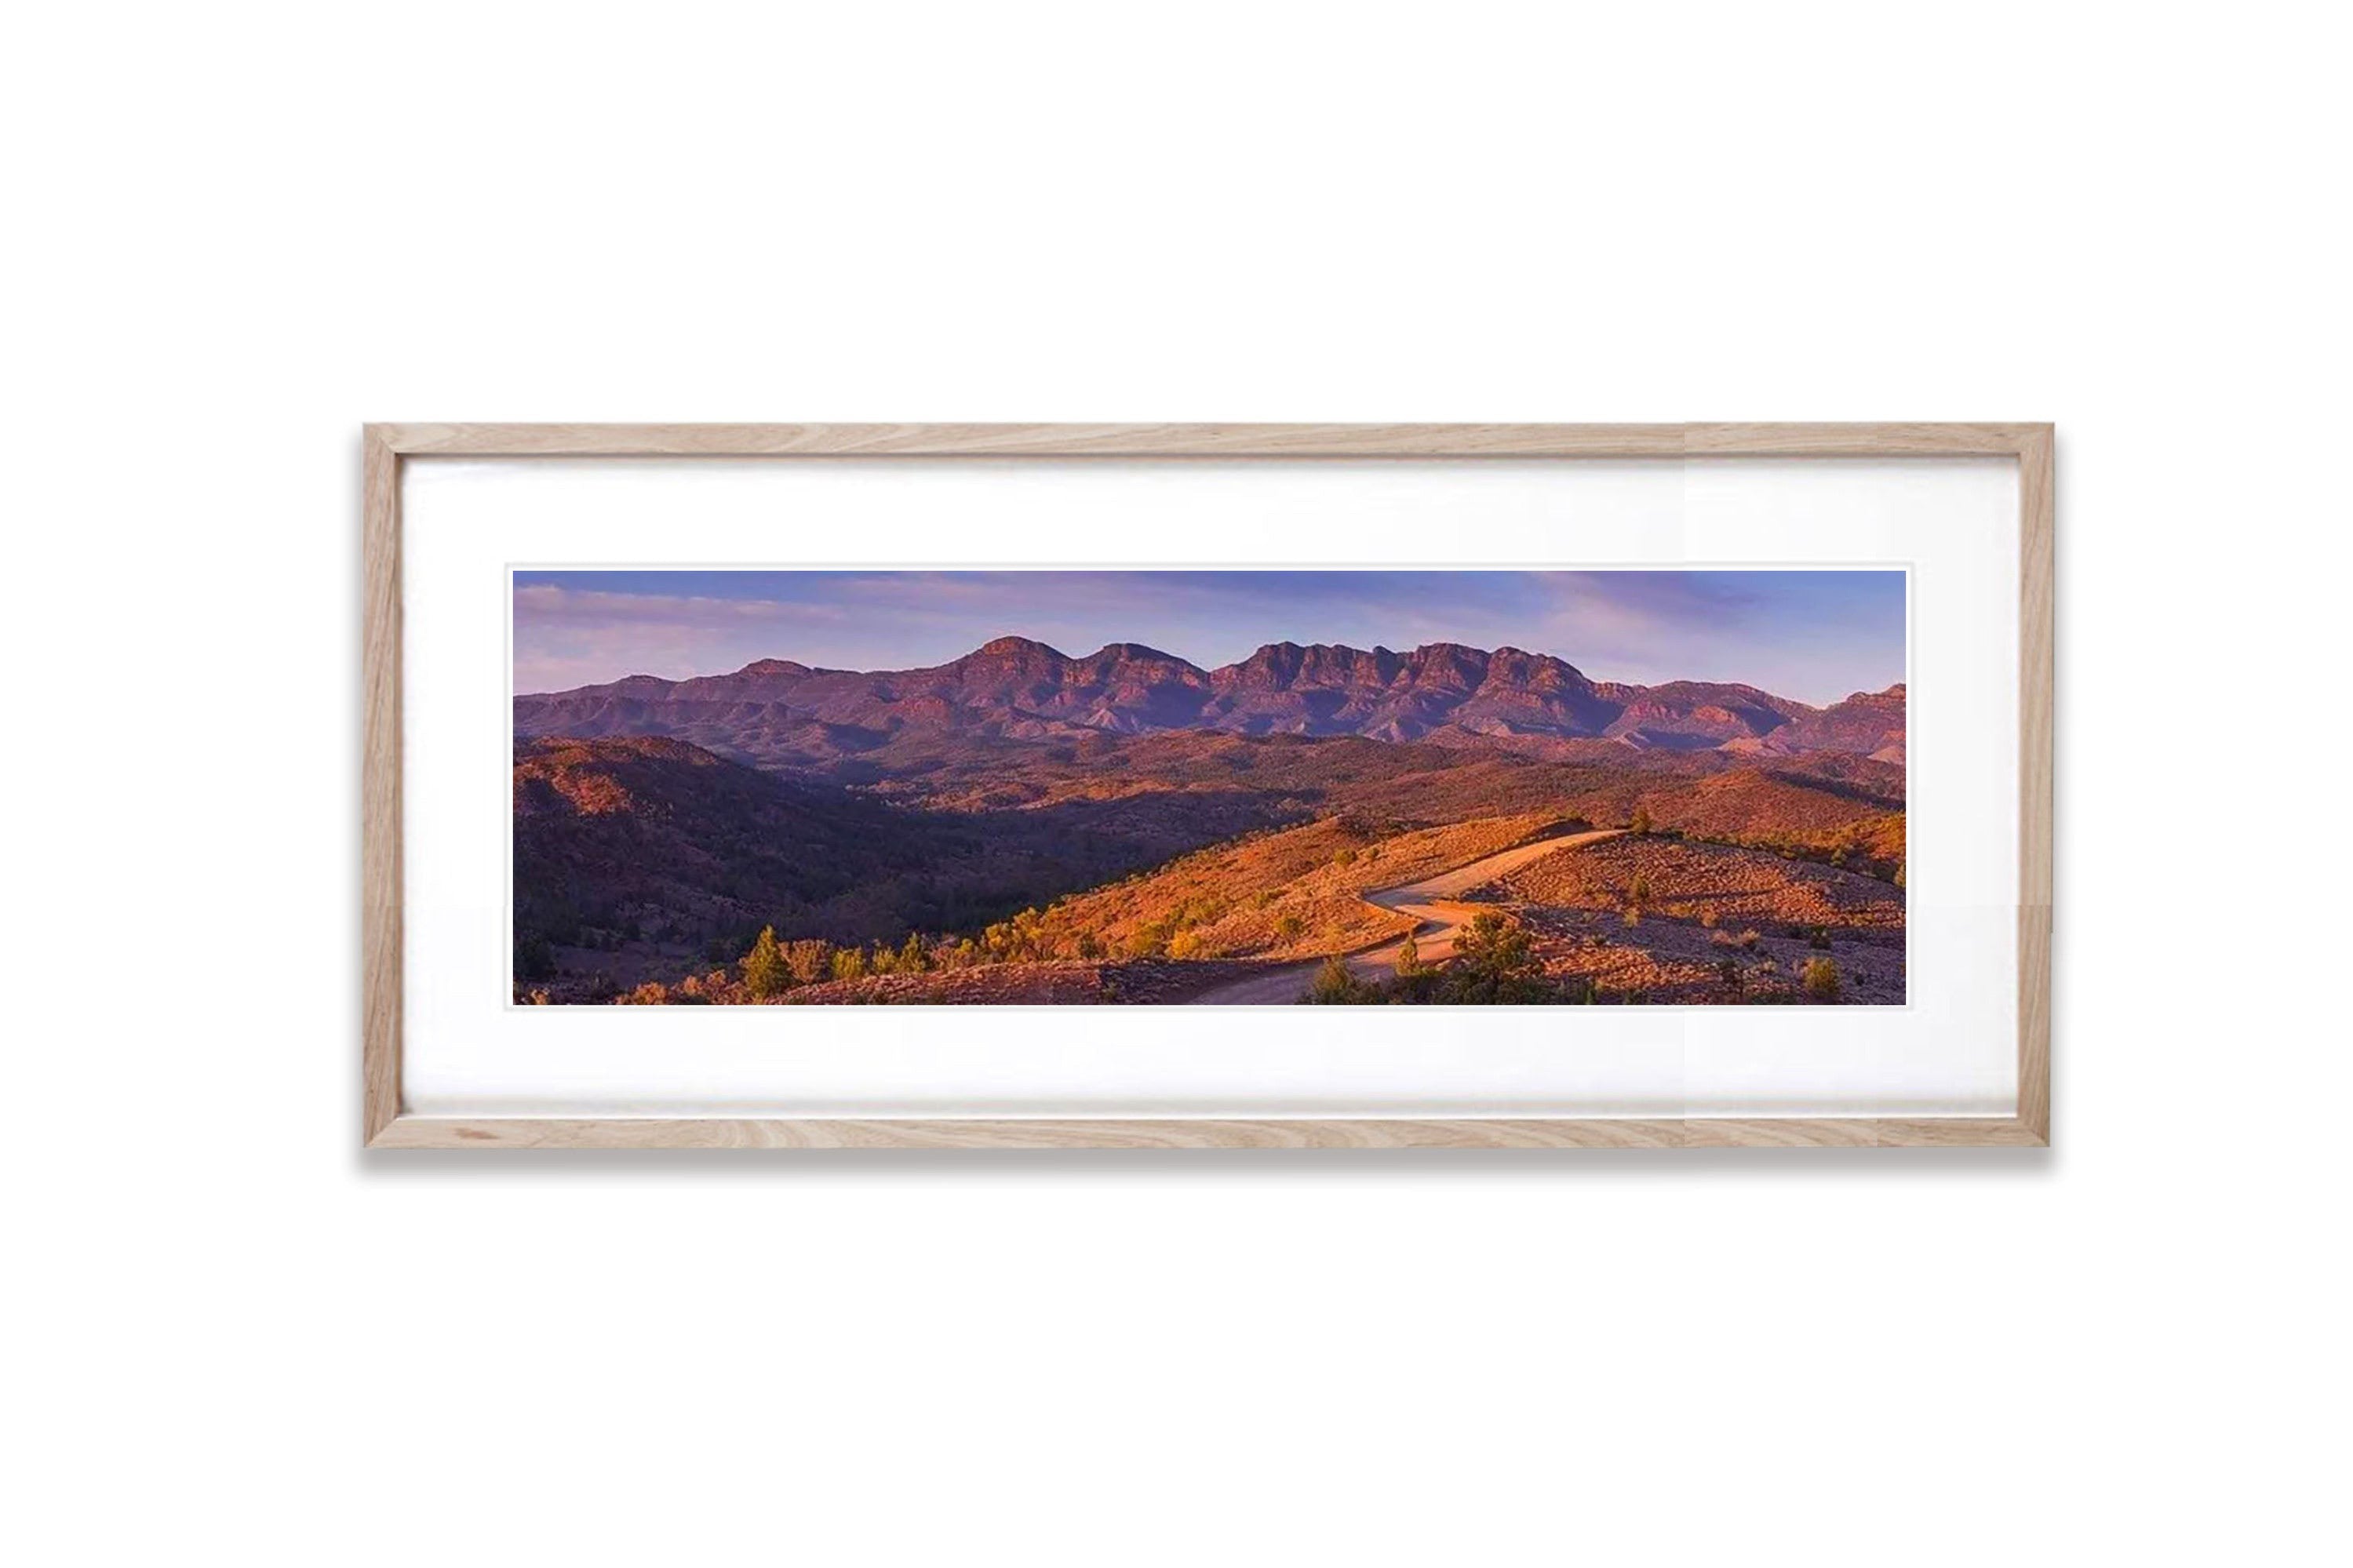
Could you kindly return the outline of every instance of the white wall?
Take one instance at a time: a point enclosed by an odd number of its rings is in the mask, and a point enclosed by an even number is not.
[[[2312,1561],[2342,1450],[2343,807],[2344,363],[2340,52],[2264,3],[2189,19],[2086,7],[516,7],[40,9],[11,31],[8,543],[10,1049],[11,1508],[25,1562],[610,1563],[750,1554],[820,1563],[1711,1561]],[[1683,419],[2054,418],[2062,426],[2062,889],[2056,1152],[1450,1157],[363,1157],[356,1149],[356,426],[364,419]]]

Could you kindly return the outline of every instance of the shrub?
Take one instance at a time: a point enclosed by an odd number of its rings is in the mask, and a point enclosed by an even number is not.
[[[1638,905],[1645,905],[1651,902],[1653,889],[1646,876],[1638,872],[1633,879],[1629,894],[1630,901]]]
[[[1807,994],[1817,1001],[1836,1001],[1840,992],[1841,973],[1834,960],[1825,958],[1809,960],[1801,973],[1801,984]]]
[[[1456,942],[1457,968],[1499,975],[1511,975],[1541,972],[1534,954],[1531,941],[1525,929],[1498,910],[1487,910],[1475,914]]]
[[[1286,913],[1275,921],[1274,932],[1279,941],[1288,942],[1299,937],[1304,930],[1304,921],[1295,913]]]
[[[1622,915],[1623,924],[1629,928],[1639,927],[1641,920],[1641,911],[1640,906],[1635,904],[1630,904],[1624,908]]]
[[[867,972],[865,955],[861,950],[854,948],[839,949],[831,955],[830,971],[831,978],[838,981],[860,980],[865,977]]]
[[[1531,938],[1523,927],[1499,911],[1488,910],[1476,914],[1457,941],[1455,962],[1446,973],[1442,1002],[1494,1005],[1526,1005],[1559,1001],[1559,994],[1544,981],[1542,962],[1535,953]]]
[[[552,947],[543,935],[534,934],[518,939],[514,950],[514,975],[519,980],[539,980],[548,978],[555,973],[556,965]]]
[[[1653,822],[1647,807],[1638,805],[1633,813],[1629,825],[1631,832],[1639,836],[1647,836],[1652,832]]]
[[[1408,934],[1400,944],[1395,963],[1396,973],[1401,978],[1409,978],[1425,972],[1419,958],[1418,945],[1411,934]]]
[[[1344,960],[1336,954],[1325,958],[1303,999],[1309,1005],[1359,1005],[1380,1001],[1378,987],[1356,980],[1349,972]]]
[[[1718,926],[1720,917],[1716,910],[1713,905],[1701,907],[1697,916],[1698,922],[1703,928],[1713,931]]]

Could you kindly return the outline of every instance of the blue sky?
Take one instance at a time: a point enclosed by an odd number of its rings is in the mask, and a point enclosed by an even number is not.
[[[1028,636],[1076,656],[1115,641],[1144,643],[1213,668],[1272,641],[1341,643],[1402,650],[1434,641],[1518,647],[1564,658],[1593,679],[1651,683],[1676,679],[1743,681],[1817,705],[1905,679],[1905,587],[1901,571],[1347,572],[1001,572],[532,571],[514,574],[515,690],[555,690],[644,673],[673,678],[729,671],[762,657],[859,670],[942,664],[999,635]]]

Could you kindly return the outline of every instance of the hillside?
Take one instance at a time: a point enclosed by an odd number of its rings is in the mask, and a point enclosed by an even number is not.
[[[1870,764],[1871,777],[1855,776],[1865,770],[1852,765],[1840,771],[1848,776],[1817,776],[1768,768],[1741,768],[1657,790],[1637,791],[1634,806],[1648,812],[1656,826],[1692,837],[1767,849],[1782,854],[1831,859],[1883,877],[1893,877],[1905,856],[1905,802],[1900,769],[1889,779],[1884,764]]]
[[[1831,1000],[1871,1005],[1901,1005],[1905,994],[1905,900],[1903,890],[1877,879],[1749,849],[1655,837],[1625,837],[1540,858],[1472,893],[1472,898],[1495,902],[1527,931],[1546,974],[1556,982],[1589,983],[1609,995],[1654,1004],[1697,1005]],[[1814,964],[1831,965],[1838,979],[1830,997],[1808,994],[1804,979]]]
[[[1760,750],[1787,755],[1818,751],[1863,755],[1879,762],[1900,764],[1905,760],[1906,689],[1900,683],[1880,693],[1857,693],[1824,710],[1798,716],[1787,728],[1769,732],[1757,743]]]
[[[895,941],[909,931],[969,929],[1218,839],[1306,814],[1277,798],[1215,789],[1160,790],[1149,799],[1050,802],[1030,809],[953,813],[902,807],[854,791],[785,779],[727,761],[681,741],[642,737],[520,742],[512,774],[516,946],[532,972],[553,961],[627,979],[707,954],[733,958],[761,926],[841,942]]]
[[[1345,815],[1194,854],[1152,873],[1058,902],[1045,910],[1038,927],[1050,951],[1144,957],[1298,959],[1346,950],[1403,932],[1410,921],[1366,903],[1364,893],[1458,866],[1553,830],[1561,823],[1551,814],[1529,814],[1398,831]]]
[[[1858,933],[1902,931],[1905,913],[1904,893],[1876,879],[1753,850],[1660,837],[1629,836],[1539,860],[1494,883],[1493,891],[1506,900],[1533,905],[1616,913],[1635,903],[1660,918],[1713,921],[1715,926],[1799,926],[1840,929]]]
[[[1415,921],[1365,897],[1451,871],[1569,826],[1635,826],[1868,874],[1883,891],[1899,886],[1904,853],[1903,688],[1816,710],[1745,684],[1597,684],[1557,658],[1437,643],[1407,653],[1279,642],[1218,670],[1128,642],[1078,658],[1008,637],[941,667],[864,674],[764,658],[731,674],[673,681],[647,677],[514,700],[515,973],[525,994],[572,1002],[669,986],[671,1000],[752,1000],[736,968],[761,931],[772,928],[802,1000],[1117,999],[1206,989],[1204,964],[1256,964],[1245,981],[1334,952],[1362,951],[1402,935]],[[1139,981],[1148,964],[1177,965],[1182,984]]]
[[[1193,731],[1039,743],[933,736],[900,756],[905,773],[855,786],[762,773],[681,741],[647,737],[519,742],[514,769],[516,945],[521,977],[540,980],[558,970],[621,985],[680,978],[707,961],[737,959],[764,925],[786,939],[894,946],[912,933],[949,947],[1029,910],[1030,924],[1008,950],[1029,958],[1300,958],[1392,935],[1398,921],[1356,894],[1476,858],[1561,821],[1621,825],[1643,811],[1660,829],[1772,847],[1892,877],[1902,858],[1901,770],[1853,757],[1806,760],[1767,771],[1713,753],[1615,750],[1616,766],[1556,762],[1485,747]]]
[[[729,762],[680,741],[634,738],[528,742],[519,746],[512,771],[516,936],[519,952],[534,944],[600,946],[627,940],[697,944],[778,916],[871,929],[892,891],[941,860],[968,856],[977,846],[838,791],[808,789]]]

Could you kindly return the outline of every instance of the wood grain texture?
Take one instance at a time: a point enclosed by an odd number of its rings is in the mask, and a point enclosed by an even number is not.
[[[2047,1141],[2051,1123],[2051,1048],[2055,809],[2055,435],[2048,425],[2031,427],[2021,458],[2020,839],[2018,965],[2019,1119]]]
[[[401,1117],[370,1141],[381,1149],[915,1149],[982,1150],[1116,1149],[1146,1150],[1270,1149],[1651,1149],[1788,1147],[2039,1146],[2044,1140],[2010,1118],[1746,1120],[1532,1119],[1523,1120],[880,1120],[622,1119],[609,1120],[447,1119]]]
[[[395,452],[406,456],[534,457],[646,456],[1247,458],[1679,458],[1688,456],[1873,457],[2018,456],[2039,426],[2006,424],[1377,425],[1371,424],[1108,425],[595,425],[409,424],[380,426]]]
[[[403,995],[403,920],[399,468],[397,455],[379,426],[370,426],[363,434],[363,679],[364,682],[363,829],[363,1107],[364,1137],[379,1137],[398,1115]]]
[[[1683,453],[1681,426],[1392,425],[1029,425],[1007,424],[925,425],[824,424],[820,425],[409,425],[386,427],[396,450],[406,456],[663,456],[1187,458],[1205,457],[1367,458],[1678,458]]]
[[[1324,425],[384,425],[364,431],[363,1100],[364,1142],[372,1148],[1633,1148],[2047,1146],[2050,1135],[2054,725],[2054,437],[2049,424]],[[436,1119],[402,1115],[401,599],[400,474],[405,460],[418,456],[578,457],[739,456],[807,457],[1301,458],[1679,459],[1688,457],[1897,458],[2014,456],[2021,468],[2021,795],[2017,1114],[1998,1118],[1306,1120],[634,1120]]]
[[[1686,456],[1769,456],[1815,458],[2016,457],[2022,453],[2035,430],[2049,427],[2013,424],[1695,424],[1683,426]]]

